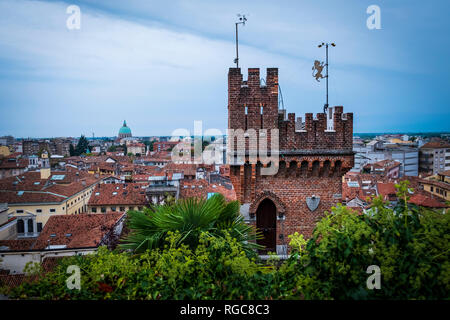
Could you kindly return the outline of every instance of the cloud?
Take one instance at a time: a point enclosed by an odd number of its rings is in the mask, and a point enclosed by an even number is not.
[[[408,85],[418,88],[422,80],[416,76],[429,73],[435,62],[419,63],[412,53],[405,51],[395,28],[389,26],[391,16],[402,21],[406,16],[395,8],[383,11],[385,29],[376,34],[365,27],[367,2],[353,1],[351,5],[293,2],[252,2],[172,1],[163,5],[155,1],[76,1],[82,12],[80,31],[66,29],[67,6],[73,3],[16,0],[3,0],[0,4],[0,109],[3,116],[0,120],[1,134],[12,134],[16,136],[39,136],[91,134],[113,136],[126,118],[135,135],[169,135],[175,128],[192,127],[194,120],[204,120],[204,128],[226,129],[227,121],[227,72],[234,59],[234,22],[236,12],[249,13],[247,26],[240,28],[240,63],[245,77],[247,67],[260,67],[262,76],[266,67],[279,67],[284,100],[289,112],[319,112],[324,102],[324,85],[315,83],[311,76],[312,60],[324,57],[324,52],[316,47],[321,40],[335,41],[338,45],[330,54],[330,95],[332,102],[368,120],[357,122],[356,130],[375,128],[378,124],[368,117],[376,110],[396,112],[389,104],[397,106],[400,95],[406,95]]]

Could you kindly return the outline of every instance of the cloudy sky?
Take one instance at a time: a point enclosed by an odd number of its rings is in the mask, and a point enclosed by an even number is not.
[[[238,0],[216,1],[211,0],[189,1],[109,0],[55,1],[0,0],[0,135],[10,134],[17,137],[93,136],[115,136],[124,119],[136,136],[169,135],[178,127],[193,131],[194,120],[203,120],[203,129],[216,128],[224,131],[227,125],[227,73],[229,67],[233,67],[236,13],[247,14],[247,24],[240,28],[240,63],[245,79],[247,67],[260,67],[264,78],[266,67],[277,67],[286,109],[300,116],[307,112],[321,112],[325,100],[325,83],[318,83],[310,76],[314,59],[324,60],[325,51],[316,47],[322,41],[334,42],[338,45],[330,50],[330,105],[344,105],[344,110],[355,114],[355,132],[413,132],[450,131],[450,82],[448,1],[357,0],[337,1],[248,1]],[[366,22],[368,6],[374,4],[381,8],[381,29],[368,30]],[[69,30],[65,23],[70,16],[65,9],[74,3],[82,10],[80,30]]]

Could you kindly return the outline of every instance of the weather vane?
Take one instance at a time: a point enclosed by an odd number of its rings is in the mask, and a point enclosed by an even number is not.
[[[237,14],[239,21],[235,23],[236,29],[236,58],[234,59],[234,63],[236,63],[236,67],[239,68],[239,64],[238,47],[238,25],[241,24],[244,26],[245,26],[245,21],[246,23],[247,19],[245,15]]]
[[[329,79],[328,70],[328,46],[330,45],[335,48],[335,43],[330,43],[332,44],[322,42],[322,43],[317,46],[320,48],[325,45],[326,49],[326,61],[325,66],[324,63],[317,60],[315,60],[314,65],[312,68],[313,72],[312,75],[316,80],[316,81],[320,82],[319,78],[320,79],[326,78],[326,103],[324,106],[324,113],[326,114],[327,111],[329,106],[328,101],[328,77]],[[326,68],[326,74],[327,75],[323,76],[322,73],[324,67]],[[316,71],[316,74],[314,74],[314,71]]]

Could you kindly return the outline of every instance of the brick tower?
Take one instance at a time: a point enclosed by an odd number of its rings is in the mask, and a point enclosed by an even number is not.
[[[240,129],[244,132],[245,150],[244,155],[238,162],[236,156],[241,148],[236,141],[227,152],[230,160],[230,177],[236,191],[237,197],[242,204],[241,212],[250,223],[254,224],[263,232],[264,238],[260,242],[269,250],[282,254],[287,252],[288,235],[296,231],[309,237],[323,213],[341,200],[341,186],[342,176],[354,166],[354,154],[352,150],[353,113],[343,113],[343,106],[330,107],[327,114],[319,113],[314,118],[312,113],[306,113],[303,122],[301,117],[296,118],[294,113],[289,113],[286,118],[285,110],[278,110],[278,68],[268,68],[265,84],[261,84],[259,68],[248,68],[248,80],[244,82],[240,68],[230,68],[228,75],[228,128],[236,131]],[[253,146],[258,146],[261,138],[267,139],[269,147],[273,137],[273,129],[278,129],[279,136],[278,172],[274,175],[262,175],[260,170],[273,164],[261,162],[261,154],[256,152],[256,161],[251,158]],[[229,134],[228,140],[238,141]]]

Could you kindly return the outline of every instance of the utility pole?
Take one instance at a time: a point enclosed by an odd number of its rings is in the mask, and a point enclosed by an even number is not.
[[[239,64],[238,47],[238,25],[241,24],[244,26],[245,26],[245,21],[246,23],[247,19],[245,16],[245,15],[238,14],[237,16],[239,17],[239,21],[235,23],[236,41],[236,58],[234,59],[234,63],[236,63],[236,68],[239,68]]]

